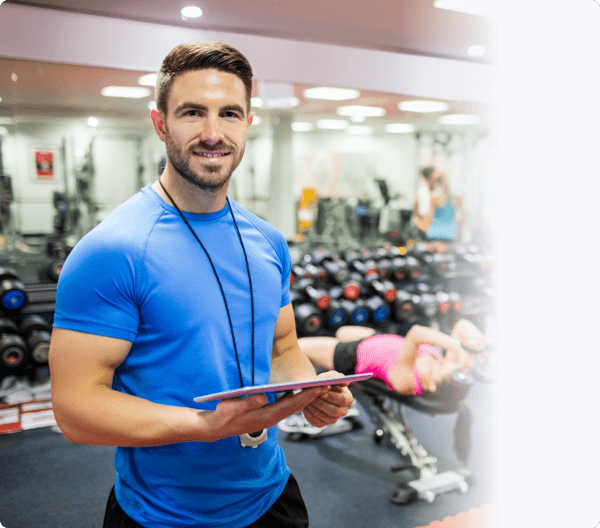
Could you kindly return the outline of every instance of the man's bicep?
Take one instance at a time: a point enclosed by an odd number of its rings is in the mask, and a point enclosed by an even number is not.
[[[49,357],[53,391],[67,391],[93,385],[103,385],[111,387],[114,370],[125,360],[130,350],[132,342],[124,340],[58,328],[53,328]]]
[[[297,338],[294,311],[291,303],[280,309],[278,317],[275,325],[273,343],[273,357],[278,357],[291,347],[297,346]]]

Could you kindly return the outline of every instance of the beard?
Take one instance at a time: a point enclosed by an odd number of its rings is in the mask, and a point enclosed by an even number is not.
[[[173,141],[170,135],[167,132],[165,141],[167,157],[169,161],[175,170],[183,179],[204,191],[211,192],[215,192],[223,188],[229,181],[232,174],[241,161],[244,153],[243,147],[236,156],[234,148],[227,146],[222,140],[212,145],[202,141],[185,155],[183,148],[179,148]],[[194,156],[193,150],[229,152],[228,157],[232,157],[232,163],[230,167],[207,164],[202,167],[203,174],[193,169],[191,165],[191,161]]]

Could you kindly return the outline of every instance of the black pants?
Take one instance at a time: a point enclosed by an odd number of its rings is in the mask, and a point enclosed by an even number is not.
[[[297,482],[292,474],[289,479],[281,495],[269,510],[255,522],[246,528],[305,528],[309,527],[308,513]],[[103,528],[153,528],[151,527],[144,527],[132,520],[122,509],[115,498],[114,486],[110,493],[106,509]]]

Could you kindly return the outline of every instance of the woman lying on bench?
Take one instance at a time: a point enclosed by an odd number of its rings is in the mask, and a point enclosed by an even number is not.
[[[335,370],[346,375],[371,372],[377,377],[385,381],[389,389],[404,395],[418,395],[424,391],[435,392],[439,384],[456,370],[471,366],[475,361],[475,356],[470,353],[480,351],[486,347],[487,341],[483,333],[469,321],[461,319],[454,326],[451,335],[420,325],[402,325],[399,329],[400,335],[390,334],[376,335],[375,329],[358,326],[342,326],[337,331],[335,337],[303,337],[298,340],[302,351],[306,354],[315,366],[328,370]],[[434,347],[439,347],[446,350],[444,357]]]

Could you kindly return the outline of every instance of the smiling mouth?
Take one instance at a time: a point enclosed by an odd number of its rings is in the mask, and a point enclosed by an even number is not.
[[[201,157],[212,158],[217,158],[226,156],[230,153],[228,152],[216,152],[198,151],[194,151],[194,154]]]

